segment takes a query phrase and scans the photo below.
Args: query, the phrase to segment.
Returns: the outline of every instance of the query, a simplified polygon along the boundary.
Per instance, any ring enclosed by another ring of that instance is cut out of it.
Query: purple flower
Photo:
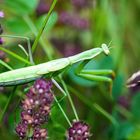
[[[0,18],[3,18],[4,16],[4,12],[2,11],[0,11]]]
[[[0,38],[0,45],[2,45],[4,41],[2,40],[4,39]]]
[[[82,8],[88,6],[90,6],[89,1],[90,0],[71,0],[72,4],[76,7],[78,8]]]
[[[76,121],[78,122],[74,122],[72,125],[72,127],[70,127],[68,131],[68,135],[67,140],[89,140],[90,135],[89,128],[88,124],[87,124],[82,121]]]
[[[49,81],[47,82],[46,80],[42,79],[38,79],[30,89],[28,93],[27,93],[25,98],[22,102],[21,123],[20,122],[18,126],[17,125],[16,131],[19,136],[21,137],[20,133],[22,132],[20,131],[18,131],[21,125],[26,126],[31,129],[31,127],[34,131],[33,138],[33,140],[38,140],[42,139],[42,140],[46,138],[47,132],[46,130],[40,128],[41,126],[42,125],[47,122],[50,111],[51,105],[53,101],[53,95],[51,91],[52,85],[53,84]],[[26,129],[26,133],[23,133],[27,136],[24,137],[28,137],[26,134],[28,134],[27,132],[30,130]]]
[[[49,5],[45,0],[40,0],[39,4],[36,10],[37,15],[39,16],[48,12],[50,7],[50,3]]]
[[[33,140],[46,140],[47,134],[47,130],[45,129],[36,128],[34,131],[33,136]]]

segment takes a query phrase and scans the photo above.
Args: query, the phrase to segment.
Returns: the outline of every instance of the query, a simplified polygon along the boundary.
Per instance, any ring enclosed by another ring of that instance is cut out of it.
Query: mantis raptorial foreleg
[[[89,80],[93,81],[108,82],[110,83],[110,88],[109,86],[110,93],[112,90],[112,82],[113,84],[112,78],[108,77],[108,75],[111,75],[114,79],[114,75],[115,75],[113,71],[111,70],[105,70],[107,69],[101,70],[88,70],[84,69],[85,65],[89,62],[89,60],[85,60],[87,61],[82,62],[78,67],[76,71],[76,75],[86,79]]]

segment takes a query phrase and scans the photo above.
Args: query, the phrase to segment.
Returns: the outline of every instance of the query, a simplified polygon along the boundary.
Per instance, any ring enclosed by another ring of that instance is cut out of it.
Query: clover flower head
[[[53,101],[53,95],[51,90],[52,86],[52,83],[43,79],[38,79],[30,89],[28,93],[26,94],[25,98],[22,102],[21,123],[20,121],[19,125],[16,127],[16,131],[19,136],[21,139],[26,137],[30,138],[27,135],[30,130],[33,130],[33,133],[30,139],[37,140],[45,140],[47,135],[47,130],[41,128],[42,125],[47,122],[49,116],[51,105]]]
[[[82,121],[77,121],[72,124],[72,127],[69,128],[68,133],[68,139],[66,140],[89,140],[90,135],[89,128],[88,124],[87,124]]]

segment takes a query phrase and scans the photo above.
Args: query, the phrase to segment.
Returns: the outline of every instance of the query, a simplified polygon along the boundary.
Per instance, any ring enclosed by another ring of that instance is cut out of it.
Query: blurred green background
[[[80,119],[86,121],[90,126],[92,135],[91,140],[140,140],[140,96],[139,91],[129,90],[126,86],[126,82],[129,77],[140,68],[140,19],[140,0],[79,0],[58,0],[54,10],[50,17],[42,37],[44,41],[39,43],[37,49],[34,54],[34,57],[36,64],[48,61],[50,58],[53,59],[70,56],[91,48],[98,47],[103,43],[109,44],[112,47],[110,55],[108,57],[101,55],[90,62],[86,68],[93,69],[111,69],[115,71],[116,75],[114,81],[112,94],[113,98],[110,97],[107,83],[100,83],[87,81],[74,75],[74,71],[76,65],[70,67],[63,75],[73,100]],[[50,0],[13,0],[15,1],[7,0],[0,0],[0,11],[4,11],[5,17],[0,19],[0,23],[4,31],[3,34],[26,36],[30,38],[32,43],[34,40],[38,29],[40,29],[52,1]],[[23,87],[19,86],[6,112],[3,120],[0,124],[0,139],[5,140],[14,140],[18,139],[14,130],[20,115],[20,111],[18,99],[23,93]],[[58,139],[61,140],[65,139],[66,131],[69,127],[57,105],[52,109],[49,121],[46,126],[48,130],[50,140],[54,140]],[[23,57],[27,57],[25,55],[18,46],[18,44],[22,44],[27,50],[27,45],[24,40],[20,39],[3,38],[4,42],[3,46]],[[6,103],[11,92],[11,88],[0,89],[0,111],[2,111]],[[24,67],[25,64],[8,55],[6,57],[6,62],[14,68]],[[74,115],[66,98],[61,103],[71,121],[74,119]],[[62,96],[58,89],[54,89],[54,93],[59,99]],[[0,73],[7,70],[0,65]]]

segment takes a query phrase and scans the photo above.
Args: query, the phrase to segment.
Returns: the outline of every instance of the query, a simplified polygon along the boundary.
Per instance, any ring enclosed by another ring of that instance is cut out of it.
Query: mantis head
[[[101,47],[106,55],[109,55],[110,51],[109,50],[109,46],[105,44],[102,44]]]

